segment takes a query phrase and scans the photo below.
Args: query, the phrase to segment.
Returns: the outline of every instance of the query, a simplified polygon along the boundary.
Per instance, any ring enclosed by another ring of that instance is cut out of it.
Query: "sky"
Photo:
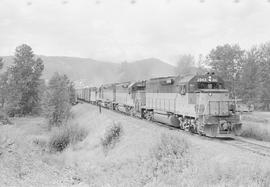
[[[133,61],[153,57],[161,59],[170,64],[175,64],[180,54],[191,54],[196,57],[200,54],[206,55],[218,45],[228,44],[239,44],[241,48],[248,49],[253,46],[270,40],[270,0],[0,0],[0,56],[13,55],[16,46],[24,43],[30,45],[36,54],[51,56],[70,56],[90,58],[98,60],[113,62]]]

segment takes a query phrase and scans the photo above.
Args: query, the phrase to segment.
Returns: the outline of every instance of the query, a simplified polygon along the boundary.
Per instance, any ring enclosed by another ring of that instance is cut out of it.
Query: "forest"
[[[195,58],[191,55],[180,55],[176,71],[177,74],[202,73],[209,71],[214,72],[225,80],[227,89],[229,89],[232,98],[242,99],[245,104],[253,104],[257,110],[269,110],[270,96],[270,43],[268,42],[253,47],[248,50],[243,49],[237,44],[230,44],[220,45],[210,51],[204,59],[201,54],[196,62]]]

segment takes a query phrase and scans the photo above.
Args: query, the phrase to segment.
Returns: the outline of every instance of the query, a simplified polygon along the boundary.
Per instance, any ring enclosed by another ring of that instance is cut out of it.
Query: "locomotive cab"
[[[229,92],[224,87],[224,81],[220,78],[214,75],[215,74],[208,74],[201,76],[195,76],[195,79],[189,83],[190,92],[194,92],[196,95],[195,110],[198,121],[200,127],[202,132],[208,136],[214,137],[221,134],[228,134],[232,132],[237,135],[240,133],[241,125],[239,117],[233,109],[234,104],[233,100],[229,100]]]

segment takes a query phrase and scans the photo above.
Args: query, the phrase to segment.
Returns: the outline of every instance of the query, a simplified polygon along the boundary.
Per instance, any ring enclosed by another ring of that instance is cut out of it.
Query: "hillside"
[[[44,62],[45,68],[43,75],[44,79],[49,79],[53,74],[54,72],[58,72],[66,74],[74,81],[81,84],[86,85],[97,85],[102,83],[106,83],[122,81],[130,80],[147,79],[152,77],[161,76],[165,76],[174,74],[174,66],[168,64],[158,59],[153,58],[145,59],[133,62],[125,63],[115,63],[99,61],[88,58],[67,57],[53,56],[42,56],[37,56],[42,58]],[[4,57],[5,67],[12,65],[13,58],[14,57],[8,56]]]
[[[75,117],[69,123],[85,130],[88,134],[82,141],[69,145],[64,151],[56,153],[50,151],[50,141],[57,129],[49,130],[45,119],[41,117],[34,117],[12,118],[13,125],[0,125],[0,186],[132,186],[206,186],[269,186],[270,182],[269,167],[270,157],[259,155],[253,152],[235,147],[223,141],[205,138],[179,131],[171,130],[146,121],[133,118],[104,109],[100,114],[96,106],[88,104],[78,104],[71,109]],[[113,124],[120,124],[122,128],[118,141],[106,150],[102,141],[106,134]]]

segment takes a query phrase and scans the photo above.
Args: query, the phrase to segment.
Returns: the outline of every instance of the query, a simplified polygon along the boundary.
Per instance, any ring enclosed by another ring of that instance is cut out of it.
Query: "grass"
[[[54,130],[54,131],[49,139],[49,144],[48,142],[49,150],[52,152],[62,152],[65,148],[71,144],[73,144],[83,140],[84,139],[85,139],[88,134],[88,131],[84,128],[81,127],[77,125],[65,125]]]
[[[263,162],[246,163],[245,161],[229,159],[220,155],[220,159],[202,154],[200,150],[194,148],[192,144],[184,138],[174,135],[162,134],[158,143],[152,148],[147,157],[141,158],[134,160],[128,160],[117,163],[113,163],[109,162],[95,167],[91,170],[89,170],[88,179],[89,186],[161,186],[201,186],[205,187],[212,186],[270,186],[270,167]]]
[[[262,141],[266,141],[270,142],[270,126],[266,124],[263,124],[251,122],[244,122],[243,127],[243,132],[241,134],[242,137],[251,138]]]
[[[160,174],[165,175],[171,172],[177,173],[182,172],[183,169],[188,166],[189,161],[186,156],[188,155],[190,145],[189,144],[185,139],[175,136],[170,136],[162,133],[160,142],[152,149],[150,153],[150,157],[152,158],[152,165],[154,166],[153,171],[154,175],[158,176]]]
[[[266,141],[270,142],[270,127],[268,119],[266,119],[267,115],[260,115],[260,113],[256,114],[246,115],[241,116],[241,119],[243,123],[242,130],[243,128],[243,132],[241,134],[242,137],[250,138],[255,139],[261,141]]]
[[[147,164],[145,166],[145,174],[142,178],[144,182],[147,181],[155,186],[159,184],[173,184],[175,179],[180,176],[184,171],[186,169],[190,166],[191,162],[190,151],[190,143],[185,139],[178,136],[172,135],[162,134],[160,138],[160,142],[159,142],[151,149],[148,160],[142,161]]]
[[[193,163],[193,165],[187,169],[183,176],[184,180],[182,181],[178,181],[181,185],[192,186],[270,186],[270,168],[263,163],[262,162],[249,164],[234,160],[231,159],[224,162],[221,162],[217,160],[211,159],[206,160],[200,159]]]
[[[267,124],[268,123],[268,119],[263,118],[259,116],[259,117],[251,115],[242,115],[241,118],[242,121],[246,121],[258,123],[262,123]]]

